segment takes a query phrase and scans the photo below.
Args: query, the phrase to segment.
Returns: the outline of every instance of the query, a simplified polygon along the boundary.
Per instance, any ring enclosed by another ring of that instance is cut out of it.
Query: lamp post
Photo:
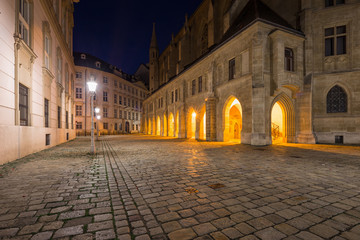
[[[99,130],[99,126],[98,119],[99,121],[101,117],[99,116],[101,115],[97,115],[96,117],[97,121],[96,120],[97,124],[97,128],[96,141],[100,140],[99,139],[100,131]],[[95,111],[96,113],[96,108]],[[99,113],[98,111],[97,113]]]
[[[94,134],[94,115],[93,100],[97,85],[98,84],[94,81],[94,77],[92,75],[91,80],[92,81],[87,82],[87,83],[89,90],[91,98],[91,147],[90,152],[91,154],[95,154],[96,150],[95,152]]]

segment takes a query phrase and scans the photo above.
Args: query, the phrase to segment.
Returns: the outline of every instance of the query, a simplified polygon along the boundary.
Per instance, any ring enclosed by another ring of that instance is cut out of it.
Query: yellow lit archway
[[[188,113],[187,122],[187,138],[195,139],[196,131],[196,121],[197,113],[191,108]]]
[[[152,133],[152,122],[150,118],[148,121],[148,134],[151,135]]]
[[[171,113],[170,112],[169,119],[169,135],[170,137],[174,137],[175,136],[174,129],[174,123],[175,125],[174,119],[174,115]]]
[[[161,121],[159,116],[158,115],[157,120],[156,135],[160,136],[161,128]]]
[[[293,104],[291,100],[288,96],[284,94],[280,94],[273,102],[271,109],[271,135],[272,143],[275,144],[283,143],[294,142],[295,138],[295,116]]]
[[[226,104],[225,104],[223,116],[224,118],[224,141],[230,141],[234,142],[241,143],[242,120],[242,108],[240,103],[238,99],[234,97],[230,97]]]

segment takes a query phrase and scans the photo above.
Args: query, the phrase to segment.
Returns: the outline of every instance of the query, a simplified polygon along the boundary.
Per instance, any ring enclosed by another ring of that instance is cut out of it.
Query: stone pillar
[[[215,141],[217,140],[216,127],[216,98],[214,97],[210,97],[206,99],[206,137],[207,141]]]

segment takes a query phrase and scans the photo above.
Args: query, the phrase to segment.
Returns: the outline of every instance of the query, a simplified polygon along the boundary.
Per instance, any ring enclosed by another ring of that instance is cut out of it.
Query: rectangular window
[[[76,78],[79,78],[77,79],[82,78],[82,72],[76,72]]]
[[[346,27],[345,25],[343,26],[339,26],[325,29],[325,56],[329,56],[346,54]]]
[[[50,67],[50,40],[47,34],[46,33],[44,40],[44,56],[45,66],[48,70]]]
[[[127,111],[124,111],[124,119],[127,119]]]
[[[121,106],[122,102],[122,96],[119,96],[119,103]]]
[[[124,106],[128,105],[125,103],[127,102],[125,96],[124,99]]]
[[[46,134],[46,140],[45,138],[46,146],[48,146],[50,145],[50,134]]]
[[[118,126],[116,122],[114,125],[114,130],[117,131],[117,126]]]
[[[136,121],[138,121],[138,113],[136,113]]]
[[[61,107],[59,106],[58,105],[57,114],[58,128],[61,128]]]
[[[66,122],[65,120],[66,124],[66,129],[69,129],[69,114],[67,110],[66,112]]]
[[[117,104],[117,96],[118,95],[114,94],[114,103]]]
[[[122,83],[119,83],[119,88],[122,89]]]
[[[76,105],[76,116],[82,116],[82,106],[78,105]]]
[[[103,117],[106,118],[108,117],[108,109],[104,107],[103,110]]]
[[[82,88],[76,88],[76,97],[77,99],[81,99],[82,97]]]
[[[122,119],[122,110],[120,110],[119,113],[119,118]]]
[[[135,115],[133,111],[132,116],[132,120],[135,120]]]
[[[106,102],[108,101],[108,93],[104,91],[103,94],[103,101]]]
[[[138,100],[136,100],[136,110],[138,107]]]
[[[202,91],[202,85],[203,85],[202,81],[202,77],[201,75],[198,79],[198,92],[201,93]]]
[[[231,80],[235,78],[235,59],[231,59],[229,62],[229,80]]]
[[[117,109],[114,109],[114,118],[117,118]]]
[[[44,116],[45,120],[44,118],[45,122],[44,120],[45,124],[45,127],[48,128],[49,126],[49,101],[48,99],[44,99]]]
[[[75,115],[71,114],[71,129],[74,129],[74,116]]]
[[[103,83],[108,83],[108,79],[105,75],[103,78]]]
[[[76,129],[78,130],[82,129],[82,122],[76,122]]]
[[[172,91],[171,94],[171,103],[174,103],[174,91]]]
[[[192,80],[192,89],[191,87],[192,91],[192,95],[195,95],[196,91],[196,81],[194,80]]]
[[[117,80],[114,80],[114,86],[117,87],[118,83],[117,85]]]
[[[30,25],[30,8],[28,0],[20,0],[19,23],[19,31],[20,35],[24,42],[28,45],[30,45]]]
[[[28,97],[29,92],[28,88],[21,84],[19,84],[19,101],[20,119],[20,125],[23,126],[28,126],[29,124],[28,118],[29,110],[29,95]]]
[[[135,106],[135,102],[133,98],[132,100],[132,108],[136,107]]]
[[[107,130],[108,128],[108,123],[103,123],[103,129]]]

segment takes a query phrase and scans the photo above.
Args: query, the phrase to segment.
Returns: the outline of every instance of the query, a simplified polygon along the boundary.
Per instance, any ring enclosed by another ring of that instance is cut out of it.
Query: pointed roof
[[[290,24],[270,8],[260,0],[250,0],[247,4],[225,34],[223,39],[227,39],[237,32],[246,27],[251,23],[257,20],[264,20],[268,22],[274,23],[281,26],[295,30]]]
[[[155,23],[153,23],[153,28],[152,37],[151,41],[150,48],[158,48],[156,33],[155,28]]]

